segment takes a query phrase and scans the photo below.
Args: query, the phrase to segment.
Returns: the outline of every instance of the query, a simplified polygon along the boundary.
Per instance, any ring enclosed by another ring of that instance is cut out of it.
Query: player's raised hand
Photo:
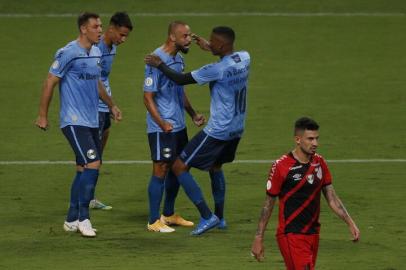
[[[208,51],[212,50],[210,48],[210,43],[205,39],[193,33],[192,36],[192,38],[194,41],[202,50]]]
[[[251,252],[251,256],[252,256],[259,262],[263,261],[264,257],[264,252],[265,252],[262,238],[256,236],[252,244]]]
[[[199,127],[203,125],[205,125],[203,124],[207,121],[206,120],[203,114],[196,113],[198,114],[194,115],[193,119],[192,119],[195,125]]]
[[[49,120],[45,117],[38,116],[38,117],[35,122],[35,125],[44,131],[46,131],[47,130],[49,126],[48,121]]]
[[[158,67],[162,62],[162,61],[159,56],[152,54],[147,55],[144,59],[144,62],[148,65],[155,67]]]
[[[121,121],[122,119],[122,114],[120,109],[115,105],[113,107],[112,105],[111,112],[113,116],[114,121],[117,122]]]

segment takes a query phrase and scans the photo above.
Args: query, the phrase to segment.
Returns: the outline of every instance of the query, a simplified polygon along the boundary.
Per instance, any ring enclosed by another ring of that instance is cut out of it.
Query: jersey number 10
[[[246,109],[246,87],[245,87],[240,90],[235,92],[235,116],[240,114],[245,113]]]

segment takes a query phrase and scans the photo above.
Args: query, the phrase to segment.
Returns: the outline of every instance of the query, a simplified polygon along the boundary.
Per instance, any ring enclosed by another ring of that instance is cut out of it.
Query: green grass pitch
[[[51,130],[43,132],[34,127],[41,87],[56,50],[77,37],[75,16],[56,16],[88,10],[102,13],[104,26],[108,24],[108,15],[118,10],[127,10],[132,16],[135,27],[127,43],[119,47],[111,75],[113,94],[124,115],[124,122],[113,126],[110,140],[105,153],[105,160],[149,160],[149,151],[145,129],[145,108],[142,102],[143,56],[162,44],[166,37],[167,23],[177,18],[188,22],[194,32],[207,37],[215,25],[230,25],[237,33],[236,49],[249,50],[252,60],[248,99],[248,114],[245,133],[237,153],[237,160],[269,160],[277,158],[292,148],[292,122],[303,114],[315,118],[321,125],[321,144],[319,153],[331,160],[366,159],[406,159],[406,59],[405,54],[406,34],[406,4],[402,1],[359,0],[327,1],[260,1],[227,0],[211,1],[67,1],[0,1],[1,56],[0,69],[1,118],[0,124],[0,269],[285,269],[274,238],[277,211],[272,217],[266,235],[266,260],[259,264],[250,257],[250,248],[265,193],[265,185],[269,164],[235,163],[224,166],[227,179],[226,217],[230,228],[226,231],[213,230],[199,237],[189,236],[190,229],[178,228],[175,233],[167,235],[146,232],[148,210],[147,185],[151,170],[148,164],[106,164],[102,167],[97,190],[98,197],[114,206],[111,212],[91,211],[92,221],[99,231],[96,239],[85,239],[76,234],[65,233],[62,229],[68,203],[69,189],[74,172],[73,165],[4,165],[3,161],[72,160],[72,153],[58,127],[59,94],[56,90],[50,110]],[[335,188],[361,230],[361,242],[353,245],[345,224],[334,215],[323,201],[321,217],[322,228],[317,270],[402,270],[406,264],[405,162],[330,163]],[[209,115],[209,87],[190,86],[186,88],[194,108]],[[187,72],[217,59],[193,46],[185,58]],[[177,199],[177,212],[197,222],[199,215],[182,190]],[[193,170],[207,200],[212,206],[208,174]],[[258,12],[249,16],[196,16],[190,13]],[[164,16],[142,16],[138,13],[174,13]],[[189,136],[197,132],[188,118]],[[270,13],[282,13],[278,16],[266,16]],[[349,15],[335,17],[334,13]],[[18,13],[28,16],[12,16]]]

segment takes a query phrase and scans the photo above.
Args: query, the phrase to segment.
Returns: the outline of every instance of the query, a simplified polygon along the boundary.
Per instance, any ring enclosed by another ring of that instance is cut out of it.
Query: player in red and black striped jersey
[[[346,222],[352,235],[354,241],[358,241],[360,236],[359,230],[335,192],[332,183],[331,174],[325,161],[320,155],[316,154],[319,136],[318,130],[319,126],[315,121],[306,117],[296,120],[294,133],[296,145],[294,150],[274,162],[270,171],[267,183],[267,196],[262,211],[254,241],[252,245],[252,255],[259,261],[263,259],[264,255],[263,239],[265,230],[277,198],[279,198],[279,222],[276,236],[280,250],[288,270],[301,270],[314,269],[316,262],[318,248],[320,225],[319,220],[321,191],[322,191],[331,209]]]

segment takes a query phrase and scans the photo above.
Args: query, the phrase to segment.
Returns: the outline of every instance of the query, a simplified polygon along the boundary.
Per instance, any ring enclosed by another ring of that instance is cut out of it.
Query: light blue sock
[[[70,205],[67,216],[66,221],[70,222],[74,221],[78,219],[79,211],[79,197],[80,181],[81,173],[83,172],[77,171],[74,179],[71,186],[70,199]]]
[[[94,193],[99,173],[99,169],[93,169],[85,168],[81,175],[80,179],[79,202],[79,221],[82,221],[86,219],[90,219],[89,210],[89,205],[90,201],[94,198]]]
[[[160,178],[156,176],[151,176],[148,188],[149,204],[150,211],[149,216],[149,224],[153,224],[156,220],[160,218],[160,206],[163,195],[164,187],[164,179]]]
[[[173,173],[172,171],[169,171],[166,177],[165,182],[165,197],[163,213],[164,216],[170,216],[174,214],[175,210],[174,211],[175,206],[175,202],[179,189],[180,185],[177,178]]]

